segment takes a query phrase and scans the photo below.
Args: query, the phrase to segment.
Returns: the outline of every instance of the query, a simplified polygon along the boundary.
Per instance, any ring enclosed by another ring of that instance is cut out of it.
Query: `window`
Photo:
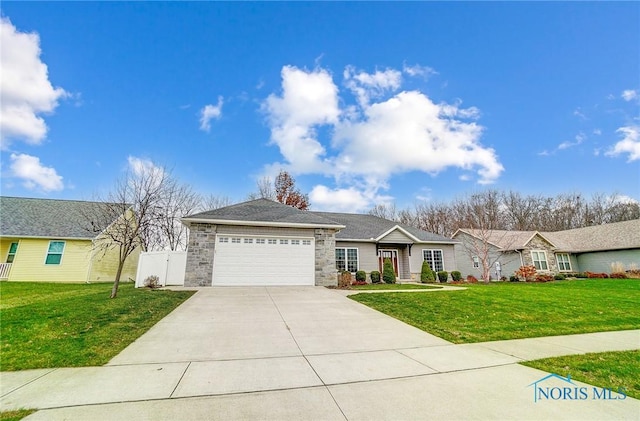
[[[275,239],[268,239],[268,244],[277,244],[277,240]]]
[[[556,256],[559,271],[571,271],[570,259],[568,253],[558,253]]]
[[[233,243],[239,244],[241,241],[241,239],[239,238],[232,238],[231,241]]]
[[[220,237],[219,239],[219,243],[227,243],[229,242],[229,238],[227,237]]]
[[[311,245],[311,240],[302,240],[302,245]]]
[[[16,251],[17,253],[18,243],[16,242],[12,242],[10,245],[6,260],[6,263],[13,263],[15,257]]]
[[[65,245],[65,241],[50,241],[45,261],[45,264],[60,264],[64,249]]]
[[[291,244],[294,245],[300,245],[300,240],[294,240],[296,239],[292,240],[291,239]]]
[[[480,261],[478,256],[474,256],[472,257],[473,263],[473,268],[479,268],[480,266]]]
[[[251,244],[253,243],[253,239],[249,238],[245,238],[244,241],[245,244]]]
[[[533,264],[535,266],[536,270],[541,270],[545,271],[548,270],[548,266],[547,262],[546,253],[545,251],[531,251]]]
[[[256,244],[265,244],[266,240],[265,242],[265,239],[261,238],[257,238],[259,239],[256,239]]]
[[[432,249],[423,249],[423,259],[428,262],[432,270],[437,272],[444,270],[443,255],[442,250]]]
[[[358,248],[336,248],[336,266],[337,270],[342,271],[356,272],[358,269]]]
[[[280,239],[280,243],[281,245],[285,245],[288,244],[288,240],[286,239]]]

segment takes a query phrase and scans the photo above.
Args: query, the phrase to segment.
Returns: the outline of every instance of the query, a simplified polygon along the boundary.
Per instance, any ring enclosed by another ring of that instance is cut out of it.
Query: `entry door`
[[[383,270],[383,265],[384,259],[388,258],[391,260],[396,276],[399,274],[398,269],[398,255],[397,250],[380,250],[379,259],[379,266],[381,274]]]

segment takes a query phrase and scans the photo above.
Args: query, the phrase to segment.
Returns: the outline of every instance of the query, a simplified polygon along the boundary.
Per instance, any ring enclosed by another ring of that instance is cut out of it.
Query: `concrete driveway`
[[[640,403],[630,398],[623,400],[555,400],[535,402],[532,384],[548,374],[516,364],[521,359],[509,353],[479,345],[454,345],[352,301],[335,291],[319,287],[255,287],[251,288],[204,288],[103,367],[28,371],[2,377],[2,408],[34,407],[43,409],[27,419],[157,420],[236,419],[536,419],[639,419]],[[633,333],[602,338],[615,349],[631,349],[637,331]]]

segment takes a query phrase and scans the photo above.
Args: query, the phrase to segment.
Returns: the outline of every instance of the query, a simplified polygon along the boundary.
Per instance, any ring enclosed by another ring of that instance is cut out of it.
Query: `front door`
[[[380,272],[383,273],[383,263],[386,258],[390,259],[392,263],[396,277],[399,275],[398,268],[398,255],[397,250],[380,250],[379,255],[379,264]]]

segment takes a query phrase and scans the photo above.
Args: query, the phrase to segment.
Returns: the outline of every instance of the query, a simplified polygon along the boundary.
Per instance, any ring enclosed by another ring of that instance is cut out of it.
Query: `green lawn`
[[[357,285],[353,285],[350,287],[354,290],[397,290],[420,289],[440,289],[440,286],[431,285],[413,284],[392,284],[381,283],[377,284]]]
[[[19,409],[21,410],[4,411],[0,412],[0,421],[18,421],[35,412],[35,409]]]
[[[617,330],[636,329],[640,328],[640,280],[619,279],[562,281],[545,283],[500,283],[469,285],[462,291],[445,291],[429,294],[358,294],[348,297],[421,329],[455,343],[469,343],[498,340]]]
[[[580,381],[599,387],[612,388],[615,392],[620,387],[624,387],[628,396],[640,399],[640,350],[634,351],[595,353],[558,357],[525,362],[520,364],[565,376],[571,375],[571,378]]]
[[[108,299],[112,284],[69,284],[0,282],[0,322],[1,351],[0,370],[7,371],[40,368],[103,365],[191,295],[191,291],[168,291],[136,289],[129,283],[121,285],[117,299]]]

